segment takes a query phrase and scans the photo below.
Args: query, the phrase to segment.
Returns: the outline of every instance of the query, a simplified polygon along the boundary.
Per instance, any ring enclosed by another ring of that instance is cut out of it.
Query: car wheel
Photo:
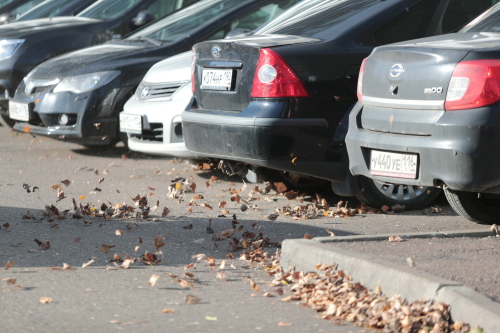
[[[431,204],[432,201],[437,197],[440,192],[440,189],[435,187],[415,186],[409,185],[388,183],[378,181],[364,177],[360,177],[359,182],[359,190],[356,196],[360,201],[376,208],[380,208],[384,205],[391,206],[396,204],[403,205],[409,210],[414,210],[421,209]]]
[[[491,194],[472,192],[455,191],[447,188],[444,191],[446,197],[451,207],[460,215],[470,221],[482,224],[491,224],[498,223],[498,218],[500,215],[500,194]]]
[[[16,121],[10,118],[9,117],[8,115],[0,114],[1,116],[1,124],[8,127],[13,128],[16,122]]]

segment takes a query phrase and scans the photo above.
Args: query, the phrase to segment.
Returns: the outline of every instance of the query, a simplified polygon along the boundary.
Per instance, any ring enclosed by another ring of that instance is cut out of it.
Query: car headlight
[[[107,71],[105,72],[99,72],[75,76],[69,77],[62,79],[60,83],[54,88],[53,92],[55,93],[69,91],[77,94],[93,90],[98,88],[108,83],[118,76],[121,73],[118,71]]]
[[[2,39],[4,40],[0,40],[0,60],[2,60],[10,58],[15,51],[23,44],[25,40],[23,39]]]

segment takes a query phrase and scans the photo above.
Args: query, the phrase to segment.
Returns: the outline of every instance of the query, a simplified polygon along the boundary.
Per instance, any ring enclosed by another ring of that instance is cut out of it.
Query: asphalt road
[[[287,204],[294,206],[300,202],[277,195],[265,202],[267,195],[257,194],[248,206],[257,205],[259,209],[240,210],[241,205],[230,201],[232,188],[246,200],[253,185],[240,192],[243,182],[212,171],[195,171],[188,161],[126,153],[124,147],[93,151],[77,145],[15,132],[0,126],[0,226],[9,223],[0,229],[0,279],[16,278],[14,285],[0,280],[0,325],[2,332],[57,332],[80,331],[107,332],[119,329],[132,332],[157,332],[171,329],[183,332],[211,332],[228,330],[250,332],[267,330],[289,332],[365,332],[369,330],[348,325],[342,326],[315,317],[315,313],[294,303],[284,302],[268,284],[272,280],[258,265],[227,258],[232,249],[227,241],[214,242],[206,230],[210,219],[215,233],[232,228],[231,215],[237,213],[237,220],[249,231],[262,231],[273,243],[288,238],[302,238],[306,232],[313,237],[328,236],[325,227],[340,235],[474,229],[478,226],[457,216],[441,198],[442,214],[419,211],[391,215],[369,214],[346,218],[319,218],[299,220],[280,215],[274,222],[264,217]],[[72,208],[72,197],[79,204],[91,204],[98,208],[105,202],[108,206],[119,203],[133,206],[136,195],[147,196],[151,207],[159,200],[159,209],[149,214],[155,220],[87,218],[92,224],[70,217],[55,221],[22,219],[29,212],[39,219],[46,205],[54,205],[61,211]],[[153,267],[136,262],[127,269],[110,270],[114,265],[107,259],[115,255],[137,257],[146,251],[155,252],[153,238],[164,234],[166,245],[161,248],[160,263]],[[193,262],[192,256],[201,253],[214,257],[218,266],[225,259],[227,280],[216,279],[217,268],[212,271],[203,260],[187,271],[194,273],[193,287],[183,287],[168,274],[185,274],[184,266]],[[181,200],[166,197],[169,185],[176,177],[184,177],[197,184],[195,193],[184,193]],[[61,184],[65,197],[57,203],[57,191],[49,188],[54,184]],[[200,297],[200,304],[185,305],[185,297],[190,294]],[[326,191],[324,195],[332,206],[341,199]],[[33,239],[50,242],[50,249],[41,248]],[[154,273],[160,277],[152,288],[147,282]],[[107,254],[100,251],[102,244],[115,245]],[[51,297],[52,304],[39,303],[40,297]],[[170,209],[170,214],[162,219],[161,212],[165,206]],[[220,178],[207,188],[205,184],[213,176]],[[22,184],[39,188],[29,194]],[[260,292],[251,289],[250,279],[258,284]],[[187,204],[197,195],[202,195],[204,199],[195,199],[196,206]],[[81,265],[90,259],[96,261],[83,270]],[[63,263],[69,264],[74,270],[61,270]],[[3,268],[9,260],[15,262],[9,270]],[[266,290],[278,297],[262,297]],[[227,217],[218,217],[223,209],[228,210]],[[221,201],[228,202],[224,208],[217,208]],[[70,180],[70,186],[62,185],[62,180]],[[201,206],[202,202],[209,204],[214,210]],[[175,310],[175,313],[163,313],[164,309]],[[271,255],[276,248],[265,248]],[[234,253],[236,259],[241,251]]]

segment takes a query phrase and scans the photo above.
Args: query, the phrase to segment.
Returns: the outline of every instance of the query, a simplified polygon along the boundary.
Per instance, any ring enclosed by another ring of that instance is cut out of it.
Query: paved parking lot
[[[287,238],[302,238],[307,233],[313,237],[328,236],[327,227],[337,235],[344,235],[475,229],[479,227],[459,217],[440,199],[441,213],[419,211],[396,214],[368,214],[345,218],[320,217],[297,220],[281,215],[273,222],[266,217],[287,205],[307,204],[308,197],[301,203],[273,193],[248,195],[255,185],[250,183],[242,192],[242,181],[211,171],[194,171],[191,162],[134,154],[121,147],[92,151],[77,145],[12,132],[0,126],[0,164],[3,170],[0,185],[0,225],[9,224],[0,229],[0,263],[2,267],[9,261],[15,262],[9,270],[0,269],[0,279],[15,277],[15,284],[1,283],[0,319],[6,332],[31,331],[109,331],[117,329],[154,332],[171,328],[180,331],[218,331],[226,329],[245,331],[282,329],[288,332],[320,331],[331,332],[364,332],[353,326],[336,326],[331,322],[315,318],[315,313],[291,303],[281,302],[279,297],[261,297],[267,291],[276,295],[275,288],[267,285],[271,278],[255,265],[249,267],[248,262],[228,259],[231,247],[227,241],[213,241],[212,237],[222,231],[232,228],[232,214],[248,232],[262,232],[272,242],[280,242]],[[133,197],[147,195],[151,207],[159,201],[158,210],[149,212],[151,220],[137,219],[72,218],[72,197],[79,204],[91,204],[98,208],[104,203],[109,206],[117,204],[134,206]],[[166,243],[162,248],[161,263],[153,267],[136,262],[127,269],[105,269],[115,265],[107,259],[117,253],[123,258],[128,254],[133,258],[156,251],[153,240],[156,235],[164,235]],[[193,261],[192,256],[201,253],[215,257],[217,267],[226,259],[226,280],[216,279],[217,269],[212,271],[204,260],[188,270],[194,274],[194,281],[184,276],[184,267]],[[169,184],[177,177],[184,177],[197,184],[195,192],[182,194],[182,199],[167,198]],[[22,218],[29,213],[39,219],[46,205],[55,205],[61,212],[69,208],[68,218],[54,221]],[[231,202],[234,191],[247,202],[248,210],[241,212],[241,203]],[[200,305],[185,305],[185,297],[190,294],[200,297]],[[328,203],[333,206],[341,199],[324,190]],[[60,184],[65,198],[58,202],[57,190],[49,188],[55,184]],[[155,274],[160,276],[154,286],[147,285],[150,277]],[[52,304],[40,304],[40,297],[52,297]],[[114,245],[107,254],[101,252],[102,244]],[[178,283],[178,278],[193,282],[193,288]],[[34,239],[50,243],[50,249],[37,245]],[[251,289],[250,279],[258,284],[260,292]],[[160,216],[165,206],[171,211],[165,218]],[[60,270],[64,262],[76,270]],[[80,267],[91,259],[96,261],[84,269]],[[209,218],[215,234],[208,234]],[[175,310],[175,313],[162,313],[163,309]],[[226,201],[225,208],[218,208],[221,201]],[[273,255],[276,249],[269,247],[268,252]],[[69,187],[60,183],[69,179]],[[31,193],[22,187],[27,183]],[[180,274],[176,278],[166,274]],[[234,253],[236,259],[241,250]]]

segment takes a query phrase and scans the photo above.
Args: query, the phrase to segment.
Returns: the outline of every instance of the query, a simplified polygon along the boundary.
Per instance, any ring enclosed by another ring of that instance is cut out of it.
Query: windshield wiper
[[[127,41],[145,41],[156,46],[161,46],[163,43],[155,39],[147,37],[137,37],[133,38],[128,38],[124,40]]]

